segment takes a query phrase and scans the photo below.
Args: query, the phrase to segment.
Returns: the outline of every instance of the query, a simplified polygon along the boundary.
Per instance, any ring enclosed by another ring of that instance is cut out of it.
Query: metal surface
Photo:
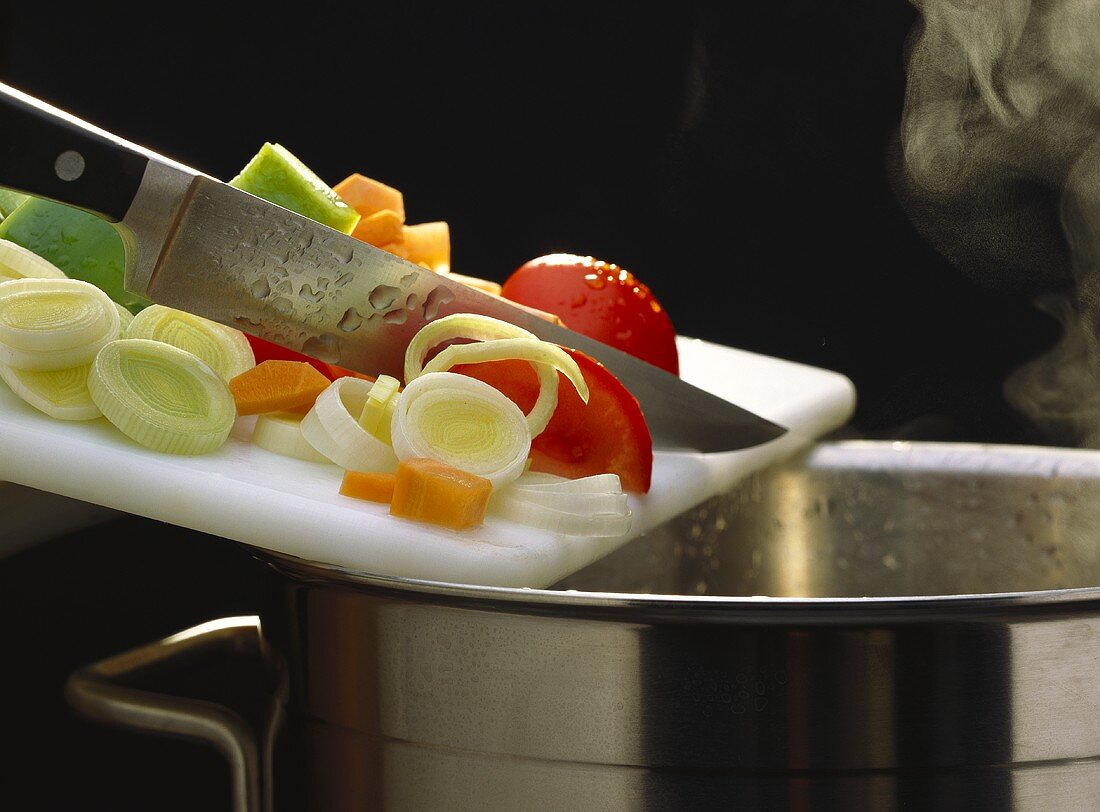
[[[1100,806],[1100,453],[930,444],[824,443],[804,458],[773,468],[549,590],[493,589],[378,579],[260,553],[269,589],[259,612],[265,641],[286,662],[290,687],[274,765],[276,809],[695,809],[911,809],[1078,810]]]
[[[757,445],[783,435],[784,428],[687,383],[675,376],[618,350],[540,318],[502,299],[431,271],[206,176],[189,174],[153,160],[122,228],[136,259],[127,275],[126,288],[160,303],[206,317],[328,362],[374,374],[385,373],[402,379],[405,348],[418,329],[436,317],[459,312],[475,312],[509,321],[546,340],[586,352],[605,364],[639,400],[658,446],[691,448],[708,452],[733,450]]]

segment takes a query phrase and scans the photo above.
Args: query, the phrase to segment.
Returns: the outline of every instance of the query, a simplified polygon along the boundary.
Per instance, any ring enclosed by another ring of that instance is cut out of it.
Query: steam
[[[911,0],[921,13],[921,23],[910,42],[906,99],[900,130],[901,173],[897,192],[918,229],[959,268],[988,285],[1002,290],[1045,291],[1036,303],[1063,323],[1063,335],[1055,348],[1009,375],[1004,388],[1007,401],[1055,440],[1100,448],[1100,0]]]

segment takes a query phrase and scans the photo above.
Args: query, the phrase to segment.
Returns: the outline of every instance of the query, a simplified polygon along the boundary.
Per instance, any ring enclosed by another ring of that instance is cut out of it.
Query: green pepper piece
[[[69,277],[84,280],[101,288],[115,301],[135,313],[150,304],[149,300],[125,290],[123,283],[125,253],[121,238],[114,228],[104,220],[79,209],[32,196],[25,201],[0,223],[0,238],[9,240],[39,255],[59,268]]]

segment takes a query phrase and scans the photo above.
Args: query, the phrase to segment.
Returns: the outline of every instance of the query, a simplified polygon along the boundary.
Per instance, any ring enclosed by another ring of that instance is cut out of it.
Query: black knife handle
[[[122,221],[135,196],[150,158],[130,144],[0,82],[0,186],[82,208],[114,222]]]

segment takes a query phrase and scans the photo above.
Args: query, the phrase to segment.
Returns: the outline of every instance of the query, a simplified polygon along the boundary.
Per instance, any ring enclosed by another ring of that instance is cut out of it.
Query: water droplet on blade
[[[329,334],[310,337],[303,345],[302,352],[326,363],[337,364],[341,358],[337,339]]]
[[[338,323],[338,328],[345,332],[352,332],[359,328],[363,322],[363,318],[354,307],[347,309]]]
[[[397,299],[401,292],[398,288],[388,285],[379,285],[371,291],[368,298],[371,305],[377,310],[385,310],[391,307]]]

